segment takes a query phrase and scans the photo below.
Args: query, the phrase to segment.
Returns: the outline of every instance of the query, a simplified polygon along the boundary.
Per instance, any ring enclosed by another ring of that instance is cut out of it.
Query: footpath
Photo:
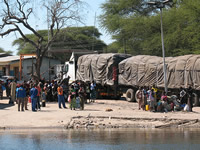
[[[0,100],[0,130],[23,129],[53,129],[58,128],[62,129],[77,128],[200,128],[200,107],[194,107],[192,112],[185,112],[181,111],[164,113],[153,112],[138,110],[138,103],[128,102],[124,100],[96,100],[95,103],[91,103],[85,104],[85,110],[70,110],[68,105],[66,102],[67,109],[59,109],[57,102],[51,103],[46,103],[46,107],[41,107],[41,111],[33,112],[31,110],[31,103],[28,104],[28,110],[23,112],[18,112],[17,104],[13,105],[8,104],[8,99],[3,99],[5,100]]]

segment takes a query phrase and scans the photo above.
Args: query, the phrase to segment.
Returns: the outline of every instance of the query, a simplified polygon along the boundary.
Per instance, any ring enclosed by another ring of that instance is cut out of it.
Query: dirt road
[[[70,110],[67,103],[68,109],[59,109],[57,103],[47,103],[46,107],[42,107],[42,110],[37,112],[32,112],[30,102],[28,105],[28,111],[18,112],[17,105],[9,105],[7,99],[3,100],[0,100],[0,129],[8,129],[47,128],[78,128],[83,127],[90,128],[118,128],[122,127],[123,128],[132,127],[151,128],[174,127],[195,127],[199,128],[200,112],[200,107],[193,108],[193,112],[182,112],[156,113],[150,112],[148,111],[138,110],[138,103],[131,103],[124,100],[96,100],[95,103],[90,103],[85,105],[85,110]]]

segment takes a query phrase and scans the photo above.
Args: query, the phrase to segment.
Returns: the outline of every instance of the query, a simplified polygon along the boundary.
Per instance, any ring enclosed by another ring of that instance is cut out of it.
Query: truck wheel
[[[132,89],[128,89],[126,92],[126,100],[129,102],[131,102],[135,100],[134,94],[134,90]]]
[[[197,94],[195,93],[193,93],[193,106],[199,106],[199,98]]]
[[[139,91],[138,89],[135,94],[135,99],[138,104],[139,100],[137,99],[137,95]]]

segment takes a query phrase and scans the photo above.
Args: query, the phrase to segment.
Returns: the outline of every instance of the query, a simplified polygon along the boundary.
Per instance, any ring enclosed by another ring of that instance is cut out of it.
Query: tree
[[[37,81],[40,77],[40,69],[42,61],[44,56],[62,28],[68,26],[66,25],[70,25],[71,22],[77,21],[75,22],[81,22],[81,18],[79,14],[81,10],[81,5],[82,7],[84,3],[80,0],[52,0],[46,1],[46,5],[42,0],[39,4],[41,4],[41,8],[47,9],[48,11],[49,36],[48,40],[44,37],[43,32],[40,32],[35,29],[34,28],[30,22],[30,18],[34,16],[36,12],[34,12],[34,8],[31,5],[31,1],[29,0],[2,0],[2,5],[1,3],[2,10],[0,15],[2,19],[2,22],[0,26],[0,34],[2,37],[10,33],[17,32],[19,33],[24,41],[28,43],[34,48],[34,52],[36,53],[36,62],[35,64]],[[24,30],[26,30],[31,33],[34,34],[35,38],[33,41],[30,36],[25,34]]]
[[[106,44],[102,41],[100,39],[101,33],[99,33],[98,29],[92,26],[86,27],[88,26],[84,27],[70,27],[61,29],[61,33],[60,31],[57,36],[49,48],[50,49],[52,54],[58,58],[63,61],[66,61],[67,58],[69,58],[69,54],[64,53],[57,53],[58,50],[63,49],[71,49],[69,50],[78,49],[86,50],[97,51],[102,52],[104,47],[106,47]],[[33,48],[34,48],[30,43],[26,42],[21,38],[19,38],[14,41],[13,40],[13,45],[18,46],[18,54],[25,54],[32,53]],[[41,30],[37,32],[41,33],[44,37],[46,39],[48,39],[48,31],[46,30]],[[34,41],[36,38],[37,37],[33,34],[28,34],[30,35],[25,35],[27,36],[32,40]]]
[[[0,53],[12,54],[12,51],[6,51],[2,48],[0,46]]]
[[[127,1],[121,0],[108,0],[102,5],[103,13],[99,18],[101,26],[108,32],[113,35],[113,39],[117,41],[119,46],[118,50],[121,51],[121,49],[126,49],[126,52],[133,54],[137,54],[141,53],[140,44],[143,38],[144,28],[143,28],[145,24],[144,23],[146,17],[150,16],[153,12],[157,13],[157,10],[152,8],[147,5],[147,0],[125,0]]]
[[[162,56],[162,49],[160,29],[160,11],[154,7],[148,6],[148,7],[153,9],[145,9],[147,13],[140,13],[140,11],[134,10],[129,9],[131,5],[125,5],[132,2],[139,2],[135,5],[138,6],[137,4],[141,4],[146,0],[127,0],[124,5],[120,0],[115,1],[109,0],[102,5],[102,7],[104,10],[103,14],[100,16],[101,24],[108,32],[112,34],[112,38],[117,41],[115,41],[115,45],[117,45],[117,51],[119,52],[126,47],[126,52],[134,55],[143,54]],[[200,54],[200,46],[199,42],[200,36],[200,26],[199,22],[200,6],[200,0],[174,0],[174,4],[172,8],[166,7],[163,11],[163,19],[164,39],[166,56],[175,56],[187,54]],[[127,9],[125,16],[122,10],[126,10]],[[154,11],[150,10],[154,9]]]

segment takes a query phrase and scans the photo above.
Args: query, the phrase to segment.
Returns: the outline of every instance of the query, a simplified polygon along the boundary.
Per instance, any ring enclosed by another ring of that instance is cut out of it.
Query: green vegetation
[[[68,58],[70,54],[60,53],[61,54],[56,53],[57,50],[66,49],[82,49],[83,51],[86,50],[103,51],[103,48],[107,46],[106,45],[103,41],[100,40],[101,33],[99,33],[98,29],[91,26],[87,27],[70,27],[62,29],[61,30],[51,45],[50,49],[54,51],[53,55],[60,59],[64,61]],[[18,47],[18,54],[22,54],[33,53],[34,48],[30,43],[26,42],[25,42],[23,38],[19,38],[13,42],[13,45],[17,45]],[[46,42],[42,43],[45,45],[47,43],[48,39],[48,31],[46,30],[41,30],[37,32],[42,35],[44,38]],[[26,36],[30,39],[36,42],[38,39],[35,35],[31,34],[27,35]]]
[[[112,38],[116,41],[111,43],[106,50],[108,52],[126,52],[134,55],[143,54],[162,56],[161,38],[160,29],[160,11],[154,7],[148,6],[146,0],[107,0],[102,6],[102,7],[104,13],[100,16],[101,26],[105,29],[112,34]],[[174,4],[173,7],[166,7],[163,11],[163,24],[164,36],[165,48],[166,56],[175,56],[187,54],[200,54],[200,1],[198,0],[174,0]]]
[[[0,53],[3,53],[12,54],[12,51],[6,51],[2,48],[0,46]]]

